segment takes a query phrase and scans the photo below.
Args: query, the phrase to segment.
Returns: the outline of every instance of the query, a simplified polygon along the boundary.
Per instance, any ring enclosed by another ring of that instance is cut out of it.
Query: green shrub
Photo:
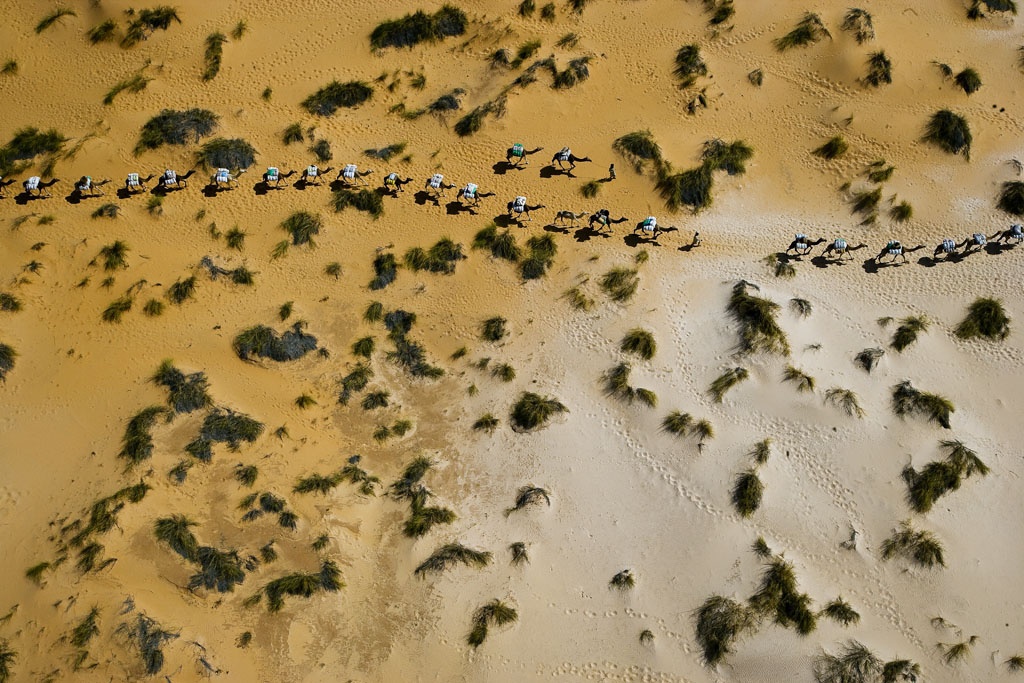
[[[216,138],[205,143],[196,154],[196,162],[204,168],[213,169],[219,168],[238,169],[246,169],[254,164],[256,151],[250,143],[243,139],[238,138],[234,139]]]
[[[358,81],[352,81],[344,83],[333,81],[305,99],[300,105],[310,113],[319,116],[330,117],[340,108],[351,108],[356,107],[372,98],[373,90],[371,86],[364,82]]]
[[[558,414],[568,412],[568,408],[556,399],[529,392],[523,392],[513,406],[510,417],[511,424],[518,429],[525,431],[533,430],[545,426],[552,417]]]
[[[973,140],[968,123],[965,118],[956,114],[949,110],[941,110],[933,114],[926,126],[923,139],[928,142],[951,154],[959,154],[969,159],[971,145]]]
[[[266,358],[279,362],[291,361],[302,357],[317,348],[317,340],[314,336],[304,333],[301,322],[296,324],[279,336],[273,329],[263,325],[258,325],[242,331],[234,339],[233,348],[240,359],[251,360],[255,357]]]
[[[141,130],[140,137],[135,149],[136,154],[149,150],[157,149],[165,144],[180,145],[197,142],[203,137],[210,135],[217,126],[219,117],[208,110],[194,108],[183,111],[166,109],[146,123]]]
[[[369,189],[354,190],[346,188],[340,188],[332,192],[331,204],[335,211],[339,212],[350,207],[370,214],[372,218],[376,219],[383,215],[384,209],[382,196]]]
[[[465,33],[468,20],[463,11],[450,5],[445,5],[433,14],[427,14],[421,11],[406,15],[400,19],[386,21],[378,25],[370,35],[370,46],[375,50],[391,47],[411,47],[422,42],[438,42],[448,37],[459,36]]]
[[[993,341],[1000,341],[1006,339],[1010,332],[1010,319],[1006,313],[1001,301],[993,298],[982,297],[975,300],[968,308],[967,316],[955,327],[955,334],[962,339],[968,339],[980,337]]]

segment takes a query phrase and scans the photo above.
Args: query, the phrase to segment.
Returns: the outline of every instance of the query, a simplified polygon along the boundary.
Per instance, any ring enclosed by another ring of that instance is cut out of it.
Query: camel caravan
[[[299,173],[296,189],[328,185],[337,190],[349,190],[370,187],[369,176],[376,172],[372,169],[360,170],[357,164],[347,163],[339,171],[333,184],[323,181],[335,168],[310,164],[300,172],[269,165],[254,188],[259,195],[273,189],[284,189],[284,182]],[[1024,226],[1016,223],[990,236],[976,232],[959,242],[951,238],[944,239],[933,251],[933,258],[956,259],[987,249],[1011,248],[1024,242]],[[197,171],[194,166],[184,174],[168,168],[160,174],[141,175],[138,171],[129,173],[117,196],[124,199],[145,192],[169,193],[187,189],[189,178]],[[868,247],[863,243],[852,245],[844,238],[812,238],[798,232],[781,256],[807,257],[820,245],[825,245],[816,259],[837,262],[854,259],[852,252]],[[602,208],[592,212],[563,209],[556,211],[549,228],[589,230],[593,234],[608,236],[614,231],[613,226],[629,221],[625,215],[613,219],[609,209]],[[878,265],[908,263],[907,255],[925,248],[923,244],[906,248],[899,240],[889,239],[879,253],[867,260]],[[477,183],[469,182],[457,189],[454,206],[474,214],[482,199],[497,196],[495,191],[483,191]],[[546,208],[545,204],[529,204],[526,196],[518,195],[507,203],[504,219],[521,226],[533,220],[532,213]],[[495,165],[495,173],[504,173],[501,167],[522,169],[529,165],[529,157],[543,151],[544,147],[527,148],[523,143],[515,143],[505,150],[505,161]],[[207,196],[239,187],[239,177],[249,169],[216,168],[205,189]],[[566,146],[555,152],[541,177],[553,170],[570,176],[578,164],[592,162],[589,157],[576,155]],[[423,196],[437,204],[457,187],[438,172],[426,179],[422,192],[417,193],[417,202],[423,203]],[[82,176],[73,185],[69,201],[104,196],[104,187],[111,179],[94,180],[91,176]],[[635,225],[631,234],[656,245],[660,235],[678,230],[675,226],[663,227],[655,216],[648,216]],[[56,178],[45,180],[39,176],[31,176],[22,182],[23,192],[18,199],[24,201],[51,197],[50,188],[60,181]],[[397,198],[414,179],[390,170],[382,177],[380,187],[374,189],[379,195]],[[679,249],[686,251],[703,243],[699,232],[695,232],[691,243]],[[0,177],[0,199],[15,179]],[[609,171],[609,178],[615,178],[613,163]],[[158,184],[150,190],[149,185],[155,178]]]

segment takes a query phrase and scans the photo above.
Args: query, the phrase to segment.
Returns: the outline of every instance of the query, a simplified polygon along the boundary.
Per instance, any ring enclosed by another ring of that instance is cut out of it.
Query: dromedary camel
[[[617,219],[611,219],[610,214],[608,209],[600,209],[589,217],[588,224],[592,230],[596,222],[598,226],[598,231],[602,231],[607,228],[611,232],[611,225],[626,222],[629,218],[624,216]]]
[[[301,179],[305,185],[320,185],[320,176],[324,176],[332,171],[334,167],[329,167],[325,169],[320,169],[316,164],[310,165],[302,172]]]
[[[826,245],[821,254],[822,257],[827,257],[834,256],[840,260],[848,254],[851,260],[853,256],[850,252],[868,247],[863,243],[853,246],[849,245],[846,239],[841,238],[837,238],[830,243]]]
[[[591,162],[591,159],[587,157],[578,157],[573,155],[569,147],[564,147],[555,154],[552,159],[552,165],[557,164],[560,170],[571,172],[575,167],[577,162]],[[564,164],[569,164],[567,169]]]
[[[59,181],[56,177],[49,181],[43,182],[39,176],[33,176],[22,182],[25,194],[31,197],[50,197],[51,195],[48,189]]]
[[[232,184],[237,187],[238,183],[237,178],[249,169],[240,169],[237,174],[232,174],[228,168],[218,168],[215,173],[211,178],[210,185],[217,190],[224,189],[233,189]]]
[[[391,172],[384,177],[383,182],[383,186],[385,193],[391,194],[393,196],[397,196],[398,193],[404,192],[403,186],[413,181],[413,179],[409,177],[403,179],[396,172]]]
[[[933,253],[933,257],[937,257],[940,255],[944,255],[948,258],[957,254],[958,246],[954,239],[946,238],[936,247]]]
[[[94,182],[90,176],[82,176],[75,184],[75,191],[81,198],[102,196],[105,193],[99,188],[111,182],[109,178]]]
[[[640,232],[645,233],[653,240],[656,241],[659,234],[668,231],[675,231],[677,228],[671,226],[668,228],[662,228],[658,225],[656,217],[649,216],[634,227],[633,234]]]
[[[431,191],[433,198],[437,199],[446,195],[446,191],[457,187],[453,184],[445,184],[443,174],[435,173],[426,181],[425,188]]]
[[[295,170],[291,170],[286,173],[282,173],[278,167],[268,167],[262,178],[263,183],[269,188],[272,183],[274,188],[279,188],[282,180],[289,178],[297,172]]]
[[[554,225],[559,225],[573,227],[577,227],[578,221],[587,215],[585,211],[578,213],[568,210],[562,210],[557,212],[554,221]]]
[[[544,147],[538,147],[529,151],[520,143],[516,143],[506,150],[506,161],[512,166],[516,167],[529,165],[528,156],[542,151]]]
[[[793,240],[786,251],[787,255],[791,251],[795,251],[798,255],[803,256],[810,254],[814,246],[826,242],[825,238],[821,238],[811,241],[805,234],[799,233],[795,235]]]
[[[459,189],[457,193],[457,199],[465,201],[466,206],[471,207],[477,207],[481,198],[496,196],[495,192],[481,192],[476,184],[472,183],[467,183],[467,185]]]
[[[179,175],[174,171],[170,169],[165,170],[160,180],[162,188],[166,191],[182,189],[187,188],[187,181],[190,176],[194,174],[195,169],[193,168],[183,175]]]
[[[531,211],[546,208],[544,205],[528,205],[526,196],[517,196],[515,199],[507,204],[508,216],[518,221],[522,221],[522,215],[525,214],[528,221],[532,220],[530,213]]]
[[[339,172],[337,179],[341,181],[343,186],[348,187],[359,185],[365,186],[369,184],[365,177],[375,172],[371,169],[364,171],[359,171],[356,164],[346,164]]]
[[[990,239],[995,242],[1001,243],[1009,241],[1018,244],[1024,241],[1024,227],[1020,224],[1012,224],[1009,228],[1003,231],[996,232]]]
[[[985,247],[988,242],[987,237],[981,233],[974,233],[965,239],[958,247],[962,247],[965,249],[964,254],[965,256],[971,253],[973,253],[972,250],[980,251]]]
[[[152,180],[155,176],[155,174],[151,174],[143,179],[138,173],[129,173],[126,179],[125,185],[125,189],[128,194],[133,194],[147,190],[146,184]]]
[[[0,198],[4,195],[5,188],[11,185],[16,181],[12,177],[11,179],[3,180],[2,176],[0,176]]]
[[[903,262],[907,262],[906,254],[914,252],[926,247],[922,244],[915,247],[907,249],[897,240],[889,240],[884,248],[874,258],[875,262],[881,264],[886,256],[892,257],[892,263],[898,258],[902,258]]]

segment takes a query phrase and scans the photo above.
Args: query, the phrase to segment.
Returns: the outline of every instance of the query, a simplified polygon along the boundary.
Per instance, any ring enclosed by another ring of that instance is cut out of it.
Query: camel
[[[559,225],[567,225],[570,227],[577,227],[577,222],[586,215],[586,212],[575,213],[568,210],[557,211],[554,221],[554,224]]]
[[[5,188],[11,185],[16,181],[13,179],[3,180],[2,176],[0,176],[0,196],[3,196]]]
[[[47,188],[51,187],[59,181],[59,179],[54,178],[44,183],[39,176],[33,176],[22,182],[25,194],[29,196],[40,197],[50,197],[51,195]]]
[[[286,173],[281,173],[278,167],[268,167],[262,178],[263,183],[269,188],[273,182],[273,188],[279,188],[281,181],[290,177],[296,173],[296,170],[291,170]]]
[[[481,198],[496,196],[495,192],[488,192],[486,193],[480,192],[478,186],[473,183],[468,183],[467,185],[459,189],[457,195],[457,199],[462,200],[466,200],[466,205],[470,207],[477,207]]]
[[[868,247],[863,242],[855,246],[850,246],[846,240],[842,238],[838,238],[826,245],[821,254],[822,257],[828,257],[835,254],[837,258],[841,260],[845,255],[849,255],[850,259],[854,258],[850,252]]]
[[[995,242],[1001,243],[1011,241],[1016,244],[1024,242],[1024,227],[1020,224],[1013,224],[1006,230],[997,232],[989,239]]]
[[[527,221],[531,220],[530,211],[546,208],[544,205],[537,205],[531,206],[527,204],[527,198],[524,196],[517,196],[515,199],[507,204],[508,214],[509,218],[514,218],[518,221],[522,221],[521,216],[525,213]]]
[[[985,247],[988,242],[988,238],[983,233],[974,233],[957,246],[964,248],[964,256],[971,254],[975,247],[977,251],[981,251]]]
[[[907,261],[906,254],[925,248],[923,244],[908,249],[903,246],[899,240],[889,240],[885,246],[874,259],[875,262],[881,264],[882,260],[885,256],[891,256],[894,263],[898,256],[902,259],[905,264]]]
[[[591,162],[591,159],[586,157],[577,157],[573,155],[569,147],[564,147],[555,154],[552,159],[552,165],[557,164],[560,170],[571,172],[575,167],[577,162]],[[569,164],[568,169],[564,167],[565,162]]]
[[[167,191],[172,190],[183,189],[187,187],[187,181],[190,176],[194,174],[195,168],[189,170],[186,174],[179,176],[174,170],[166,169],[160,180],[162,188]]]
[[[211,178],[210,185],[218,190],[222,188],[228,189],[232,189],[232,182],[236,187],[238,183],[237,178],[249,169],[241,169],[238,173],[233,175],[227,168],[218,168],[216,172]]]
[[[943,254],[948,258],[955,255],[959,246],[954,239],[946,238],[936,247],[933,253],[933,257],[937,257],[941,254]]]
[[[143,179],[139,173],[129,173],[126,179],[125,185],[125,189],[128,194],[134,194],[134,193],[147,190],[146,184],[152,180],[155,176],[155,174],[151,174]]]
[[[111,182],[110,178],[94,182],[90,176],[82,176],[75,184],[75,192],[81,197],[91,197],[102,196],[104,193],[99,188]]]
[[[512,167],[526,166],[529,162],[527,157],[543,150],[543,147],[538,147],[529,151],[520,143],[516,143],[506,151],[506,160]]]
[[[431,191],[434,199],[438,199],[439,197],[446,196],[446,191],[457,187],[453,184],[448,184],[444,183],[444,178],[443,174],[435,173],[426,181],[425,188]]]
[[[795,251],[798,255],[803,256],[810,254],[814,246],[826,242],[825,238],[820,238],[811,242],[808,238],[806,234],[798,233],[786,251],[787,255],[791,251]]]
[[[334,167],[329,167],[325,169],[320,169],[316,164],[310,165],[302,172],[301,179],[307,185],[320,185],[319,178],[324,175],[332,171]]]
[[[675,227],[671,227],[663,229],[658,225],[656,217],[652,216],[648,216],[635,227],[632,234],[639,232],[647,233],[653,241],[656,241],[659,234],[663,232],[676,229]]]
[[[609,210],[605,209],[600,209],[589,217],[588,224],[592,230],[596,222],[599,226],[599,231],[603,231],[606,227],[610,232],[612,224],[617,224],[625,222],[629,220],[628,218],[623,216],[618,219],[611,219]]]
[[[337,177],[345,187],[349,187],[357,185],[369,185],[364,177],[375,172],[371,169],[360,172],[355,164],[346,164],[339,173]]]
[[[392,172],[384,177],[383,182],[384,191],[391,194],[393,196],[397,196],[398,193],[404,192],[403,186],[413,181],[413,179],[408,177],[403,179],[396,172]]]

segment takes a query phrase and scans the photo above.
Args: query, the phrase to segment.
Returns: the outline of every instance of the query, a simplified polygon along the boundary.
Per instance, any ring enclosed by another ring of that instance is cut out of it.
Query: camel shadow
[[[63,199],[69,204],[76,205],[81,203],[84,198],[80,191],[77,188],[70,193]]]
[[[123,187],[117,189],[116,194],[117,199],[130,199],[133,195],[127,188]]]
[[[492,166],[492,169],[495,175],[504,175],[513,170],[520,171],[527,167],[524,165],[515,165],[505,161],[499,161]]]
[[[841,260],[831,260],[822,255],[815,256],[810,259],[811,264],[818,268],[826,269],[832,266],[841,266],[845,265],[845,261]]]
[[[604,238],[608,238],[612,236],[611,232],[598,231],[588,226],[578,228],[573,236],[575,241],[580,243],[588,241],[593,238],[599,236]]]
[[[27,205],[31,201],[41,199],[45,199],[49,197],[43,196],[33,195],[27,192],[23,191],[14,197],[15,203],[22,206]]]
[[[989,242],[984,248],[986,252],[991,255],[999,255],[1014,248],[1017,244],[1008,244]]]
[[[267,182],[263,181],[259,181],[253,184],[253,191],[256,196],[263,196],[267,195],[272,188]],[[273,189],[283,189],[278,187]]]
[[[454,200],[449,202],[445,205],[446,215],[458,215],[464,212],[474,216],[477,215],[477,211],[471,206],[463,205],[460,201]]]
[[[519,227],[523,227],[522,222],[512,218],[507,214],[499,214],[493,218],[493,222],[499,227],[505,228],[509,228],[514,225]]]
[[[548,224],[543,226],[543,230],[547,232],[563,234],[569,234],[570,230],[569,227],[552,224]]]
[[[204,186],[201,191],[204,197],[211,198],[217,197],[219,193],[219,189],[216,184],[211,183]]]
[[[436,206],[440,206],[439,198],[436,196],[424,190],[421,190],[415,193],[414,198],[415,203],[422,206],[427,204],[428,202],[432,203]]]
[[[561,169],[550,163],[549,165],[542,167],[540,171],[540,177],[545,179],[553,177],[557,175],[563,175],[567,177],[573,178],[577,177],[568,169]]]
[[[876,258],[872,258],[864,261],[862,267],[866,273],[873,274],[877,274],[881,269],[897,268],[906,265],[906,262],[891,261],[882,263],[878,262]]]
[[[638,247],[642,245],[662,246],[655,238],[643,237],[632,233],[624,236],[623,240],[626,245],[632,248]]]
[[[687,252],[692,251],[696,246],[700,246],[692,243],[690,244],[689,244],[678,247],[678,251]]]

